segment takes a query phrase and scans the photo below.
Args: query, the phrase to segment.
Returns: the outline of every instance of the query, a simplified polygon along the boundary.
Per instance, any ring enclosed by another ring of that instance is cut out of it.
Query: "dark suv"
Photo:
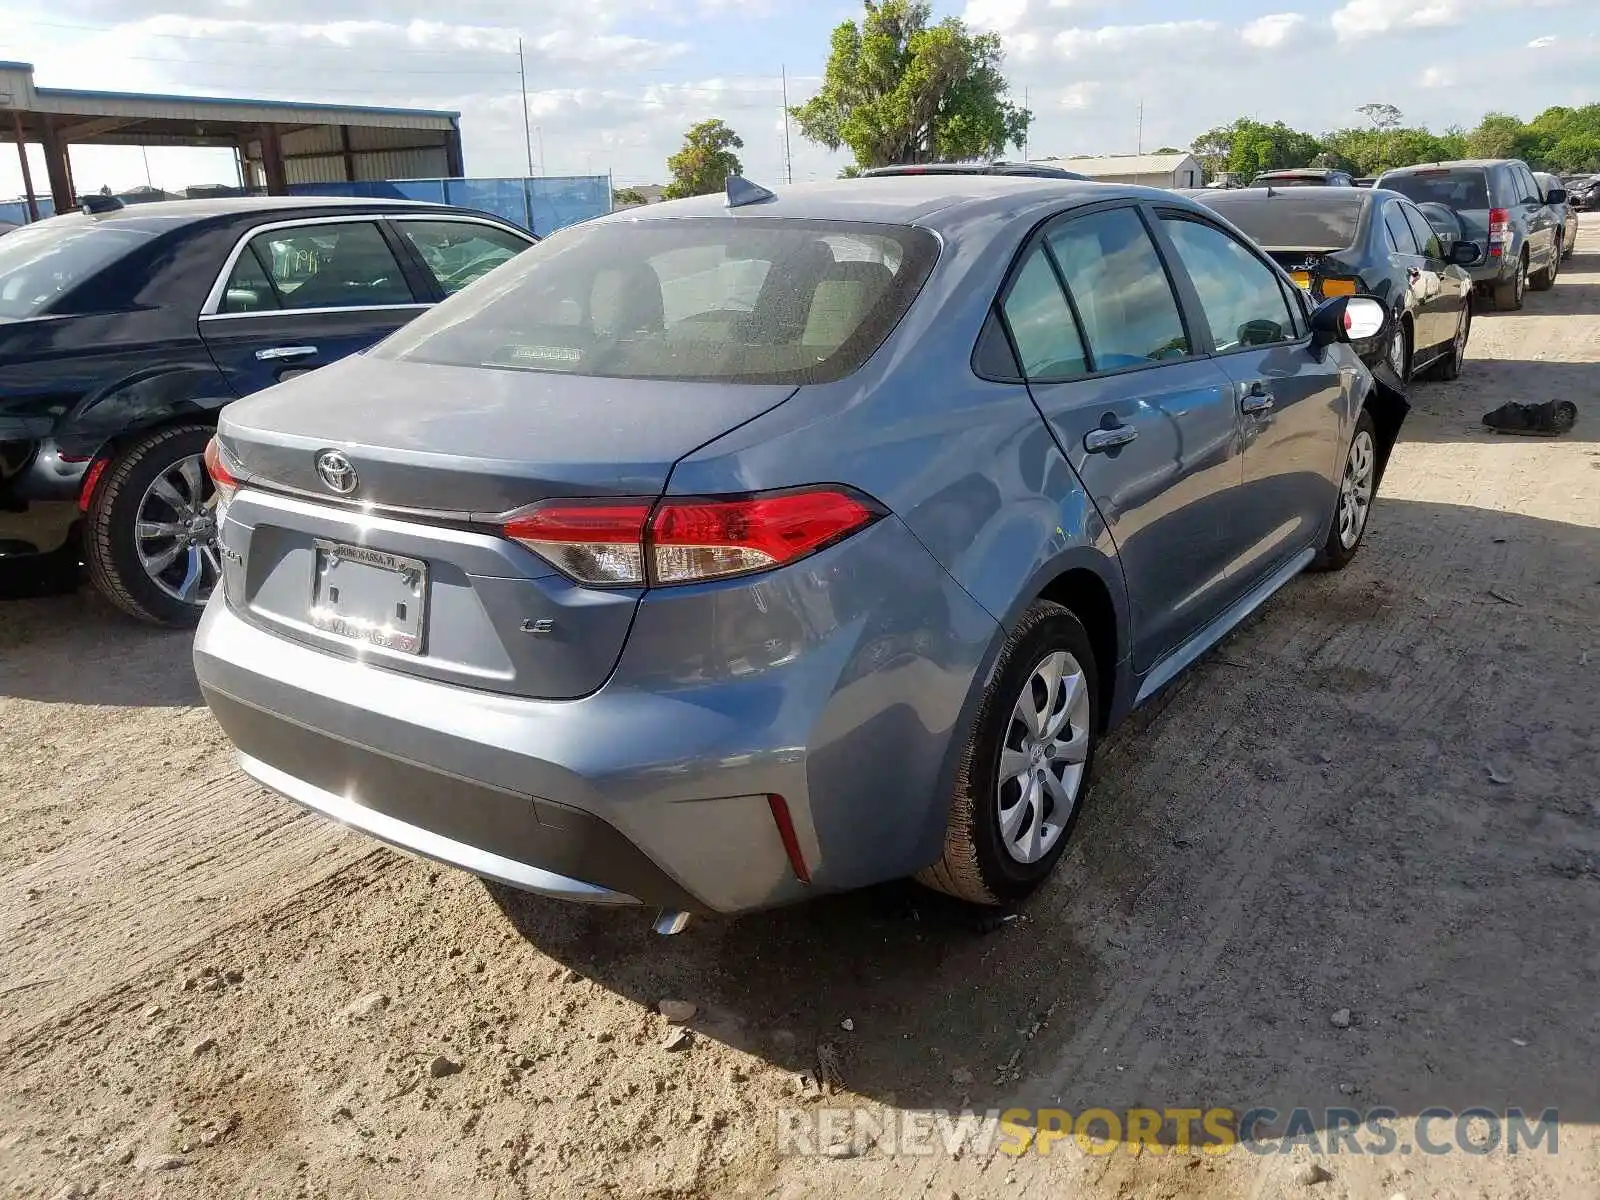
[[[1479,290],[1491,296],[1497,310],[1520,310],[1526,289],[1545,290],[1552,286],[1560,270],[1559,220],[1551,206],[1565,202],[1565,189],[1543,190],[1526,164],[1519,160],[1463,160],[1402,168],[1385,173],[1375,186],[1401,193],[1416,203],[1434,226],[1457,241],[1471,241],[1487,247],[1487,258],[1468,270]]]
[[[1349,172],[1330,168],[1305,167],[1307,168],[1283,169],[1264,172],[1254,177],[1250,184],[1252,188],[1272,187],[1276,188],[1291,187],[1318,187],[1325,186],[1348,187],[1355,186],[1355,181]]]

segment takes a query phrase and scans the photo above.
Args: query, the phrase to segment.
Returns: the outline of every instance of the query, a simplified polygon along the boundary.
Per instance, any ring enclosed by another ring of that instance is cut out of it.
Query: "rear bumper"
[[[541,701],[470,689],[391,671],[295,642],[241,619],[218,592],[197,631],[193,661],[204,695],[251,776],[292,800],[399,847],[520,888],[569,900],[734,913],[905,875],[937,857],[942,842],[956,730],[999,629],[892,517],[793,568],[753,579],[652,593],[643,601],[617,671],[601,690],[578,700]],[[810,884],[798,878],[767,798],[784,796]]]

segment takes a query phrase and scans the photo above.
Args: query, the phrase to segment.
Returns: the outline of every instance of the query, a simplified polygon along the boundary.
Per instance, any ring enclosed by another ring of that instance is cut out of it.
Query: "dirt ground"
[[[242,779],[194,687],[185,636],[134,628],[88,594],[0,604],[0,1195],[29,1197],[1032,1196],[1600,1197],[1600,351],[1600,220],[1590,216],[1566,274],[1522,312],[1480,318],[1460,382],[1419,384],[1361,556],[1341,575],[1301,578],[1104,746],[1091,803],[1058,876],[1012,920],[989,928],[907,884],[657,938],[640,912],[587,910],[492,891],[468,876],[407,858],[303,813]],[[821,1158],[777,1154],[777,1111],[848,1104],[932,1108],[960,1106],[1394,1108],[1403,1130],[1427,1107],[1560,1110],[1559,1154],[1323,1155],[1289,1141],[1281,1154],[1086,1154],[1069,1139],[1048,1155],[895,1156],[860,1142]],[[1580,426],[1561,440],[1495,438],[1477,420],[1504,399],[1575,399]],[[685,1046],[655,1009],[663,996],[698,1005]]]

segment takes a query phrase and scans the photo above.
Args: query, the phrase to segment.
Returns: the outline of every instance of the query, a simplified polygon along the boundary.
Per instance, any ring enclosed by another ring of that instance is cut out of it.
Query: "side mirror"
[[[1310,323],[1313,344],[1320,347],[1340,342],[1351,343],[1371,341],[1383,334],[1389,322],[1389,311],[1382,302],[1371,296],[1340,296],[1326,301],[1313,310]]]
[[[1449,252],[1449,261],[1459,266],[1467,267],[1478,263],[1483,257],[1482,249],[1477,243],[1466,241],[1459,241],[1451,245]]]
[[[1558,188],[1550,190],[1545,197],[1545,203],[1549,205],[1558,205],[1566,203],[1568,198],[1569,193],[1566,189]]]

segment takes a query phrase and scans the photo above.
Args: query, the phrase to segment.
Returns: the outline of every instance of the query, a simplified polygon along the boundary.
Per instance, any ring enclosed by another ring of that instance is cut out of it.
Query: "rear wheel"
[[[1517,267],[1512,279],[1493,284],[1493,300],[1496,311],[1514,311],[1522,309],[1527,282],[1528,261],[1525,255],[1519,258]]]
[[[1403,318],[1395,321],[1395,328],[1386,351],[1386,363],[1402,384],[1408,383],[1412,352],[1411,341],[1412,337],[1410,324]]]
[[[1378,458],[1376,427],[1370,412],[1363,408],[1348,450],[1340,483],[1334,516],[1325,544],[1311,565],[1313,570],[1330,571],[1342,569],[1354,556],[1360,546],[1376,491]]]
[[[1472,323],[1472,309],[1470,299],[1464,302],[1457,330],[1450,347],[1434,369],[1434,374],[1437,379],[1448,381],[1458,379],[1463,366]]]
[[[203,453],[212,431],[209,427],[186,425],[157,430],[128,445],[106,470],[87,513],[84,528],[84,550],[91,580],[101,593],[129,614],[151,623],[177,628],[195,626],[221,572],[215,541],[212,486],[204,468]]]
[[[1064,851],[1087,790],[1100,715],[1097,666],[1088,633],[1068,608],[1041,600],[1029,608],[1007,642],[975,720],[972,735],[957,771],[942,858],[916,875],[921,883],[959,898],[985,905],[1009,904],[1023,899],[1047,877]]]

